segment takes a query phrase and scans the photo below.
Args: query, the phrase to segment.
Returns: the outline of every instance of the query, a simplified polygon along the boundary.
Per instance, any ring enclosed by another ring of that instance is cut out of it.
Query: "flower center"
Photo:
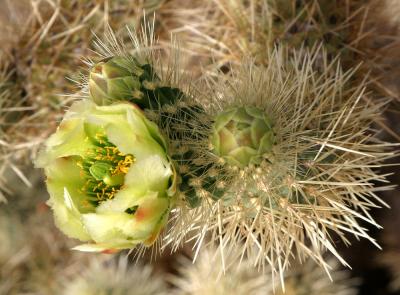
[[[87,180],[81,190],[88,198],[89,202],[96,206],[97,206],[102,202],[114,198],[115,195],[120,189],[124,183],[124,178],[130,167],[135,161],[134,155],[129,154],[125,154],[119,151],[117,147],[107,140],[106,136],[101,134],[96,134],[95,138],[92,140],[94,147],[88,150],[85,156],[78,164],[81,169],[81,174]]]

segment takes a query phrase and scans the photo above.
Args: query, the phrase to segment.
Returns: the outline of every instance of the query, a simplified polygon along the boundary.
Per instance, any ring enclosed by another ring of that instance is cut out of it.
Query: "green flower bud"
[[[89,88],[90,98],[98,105],[108,105],[116,101],[129,101],[135,103],[143,109],[147,108],[156,109],[163,105],[172,103],[178,99],[181,95],[179,89],[160,85],[161,81],[150,64],[140,64],[133,56],[116,56],[105,59],[94,65],[90,72],[89,83]]]
[[[236,166],[243,168],[251,164],[259,165],[263,158],[269,158],[272,151],[272,147],[274,143],[274,136],[272,126],[270,121],[266,115],[262,110],[255,107],[238,107],[222,112],[216,116],[212,129],[212,134],[210,140],[213,147],[213,151],[217,156],[221,157],[230,165]]]
[[[166,222],[173,202],[176,188],[176,174],[167,154],[166,144],[156,125],[148,120],[135,105],[127,103],[115,104],[111,106],[97,106],[89,101],[75,103],[66,114],[56,133],[48,139],[36,162],[37,167],[44,168],[47,179],[47,186],[50,196],[49,204],[53,210],[56,224],[66,235],[89,243],[76,248],[86,251],[100,251],[130,248],[139,243],[150,245],[155,241]]]

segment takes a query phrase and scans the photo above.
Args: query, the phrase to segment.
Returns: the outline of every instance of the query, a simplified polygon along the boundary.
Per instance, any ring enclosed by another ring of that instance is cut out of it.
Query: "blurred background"
[[[43,141],[54,131],[66,108],[79,94],[80,90],[76,82],[80,79],[79,74],[86,71],[83,59],[97,59],[93,49],[96,34],[101,36],[109,24],[120,38],[127,38],[125,26],[140,28],[145,18],[152,20],[155,13],[155,31],[161,47],[168,48],[172,32],[180,41],[181,53],[184,58],[186,71],[190,71],[194,77],[201,75],[201,68],[214,67],[222,69],[230,62],[237,62],[240,51],[246,50],[255,56],[272,45],[263,39],[252,37],[250,27],[263,27],[265,19],[250,18],[230,11],[226,5],[249,7],[258,1],[230,0],[112,0],[0,0],[0,294],[223,294],[272,294],[273,283],[267,274],[260,274],[247,265],[217,286],[208,286],[207,275],[210,271],[206,253],[195,266],[190,262],[191,250],[184,248],[173,254],[167,252],[155,261],[146,256],[136,265],[133,257],[124,252],[116,255],[82,253],[69,250],[77,242],[66,238],[54,226],[51,212],[46,204],[47,195],[42,171],[33,168],[32,161]],[[362,80],[369,73],[368,90],[370,100],[391,99],[382,118],[377,119],[375,128],[381,130],[380,137],[391,142],[400,142],[400,0],[354,1],[283,0],[270,2],[276,9],[271,27],[272,43],[284,42],[292,46],[301,46],[303,41],[321,43],[334,56],[341,54],[344,68],[361,64],[356,80]],[[399,187],[378,193],[392,209],[380,208],[371,212],[383,229],[370,228],[371,234],[383,248],[379,249],[366,240],[352,240],[352,247],[336,244],[352,268],[347,270],[337,265],[333,275],[333,285],[319,267],[308,265],[288,273],[286,294],[400,294],[400,210]],[[338,15],[329,15],[329,23],[321,17],[312,17],[313,30],[300,26],[292,27],[299,18],[290,14],[282,21],[276,20],[287,12],[278,10],[293,6],[300,11],[327,2],[334,3]],[[383,168],[393,185],[400,184],[399,166],[388,165]],[[400,159],[391,159],[387,164],[395,164]],[[339,41],[331,36],[340,36]]]

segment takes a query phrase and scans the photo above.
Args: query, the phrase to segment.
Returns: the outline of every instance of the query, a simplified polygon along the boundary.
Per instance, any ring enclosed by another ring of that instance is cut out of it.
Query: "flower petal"
[[[67,189],[64,189],[64,196],[63,200],[55,198],[51,198],[48,203],[53,210],[56,224],[59,229],[63,231],[66,235],[72,238],[76,238],[82,241],[86,241],[90,240],[90,237],[83,226],[80,216],[81,216],[75,205],[74,206],[73,201]]]
[[[97,208],[97,212],[123,212],[127,209],[141,203],[141,199],[148,196],[149,194],[153,194],[157,197],[167,197],[166,192],[168,188],[170,178],[172,174],[171,168],[165,164],[159,156],[152,156],[133,164],[125,177],[125,183],[122,189],[117,193],[113,199],[105,201]],[[162,192],[161,194],[157,192]]]
[[[157,237],[161,229],[165,224],[169,209],[169,200],[166,198],[159,198],[152,194],[145,197],[134,214],[112,212],[83,214],[82,216],[85,227],[94,241],[97,243],[111,244],[111,248],[130,243],[133,245],[140,243],[152,241]]]

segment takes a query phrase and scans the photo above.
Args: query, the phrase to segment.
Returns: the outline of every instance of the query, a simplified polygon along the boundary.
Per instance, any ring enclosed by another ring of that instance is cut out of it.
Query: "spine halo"
[[[302,261],[309,257],[318,263],[329,273],[329,268],[323,253],[329,250],[342,264],[348,265],[335,248],[335,239],[350,245],[347,235],[364,238],[379,246],[362,225],[361,221],[380,227],[369,213],[372,208],[387,206],[377,195],[377,191],[390,189],[385,176],[378,171],[384,161],[397,155],[387,150],[394,146],[378,139],[378,132],[370,126],[387,102],[360,102],[365,90],[365,84],[349,85],[355,70],[343,71],[336,60],[330,60],[326,51],[321,48],[290,50],[283,46],[267,51],[269,63],[260,66],[254,59],[244,60],[242,65],[231,65],[229,73],[215,72],[199,81],[185,82],[176,58],[165,65],[163,57],[180,56],[176,54],[165,55],[156,48],[152,25],[145,27],[140,35],[130,31],[131,47],[118,39],[110,30],[103,40],[97,42],[100,60],[96,63],[89,61],[90,73],[82,85],[83,91],[99,107],[116,105],[115,109],[123,108],[121,102],[129,102],[139,109],[138,117],[145,115],[153,123],[145,123],[147,135],[162,147],[166,162],[172,166],[163,186],[174,188],[172,215],[163,237],[156,239],[162,228],[156,224],[156,235],[150,236],[158,251],[170,246],[174,250],[186,242],[194,241],[197,254],[203,246],[218,245],[224,269],[224,258],[235,248],[239,249],[238,263],[244,256],[260,269],[270,268],[273,275],[278,275],[283,286],[284,273],[294,257]],[[107,166],[100,164],[89,171],[96,180],[108,181]],[[142,211],[135,206],[127,208],[132,215]],[[124,145],[120,136],[115,136],[123,149]],[[158,217],[164,222],[168,213]],[[137,164],[122,166],[128,170]],[[124,189],[124,183],[120,181],[118,185]],[[132,176],[130,184],[136,183]],[[170,204],[164,212],[169,213]]]

